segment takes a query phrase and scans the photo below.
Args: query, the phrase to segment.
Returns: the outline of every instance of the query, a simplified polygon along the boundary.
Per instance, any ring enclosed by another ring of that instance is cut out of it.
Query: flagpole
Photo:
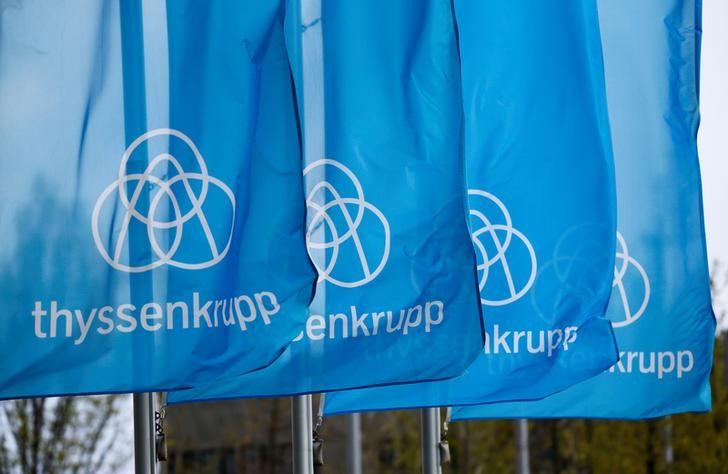
[[[291,2],[292,16],[300,21],[294,41],[301,42],[292,46],[295,50],[300,48],[301,62],[297,66],[301,76],[301,84],[297,89],[301,93],[302,117],[303,126],[302,130],[303,160],[304,166],[325,157],[325,110],[323,94],[324,87],[323,40],[321,22],[321,0],[299,0]],[[313,448],[312,395],[300,395],[292,398],[293,462],[293,474],[313,474]],[[325,302],[325,285],[321,285],[316,288],[316,297]],[[322,228],[315,232],[324,232]]]
[[[353,413],[348,416],[349,432],[348,461],[349,465],[348,474],[362,474],[362,450],[361,427],[361,417],[360,413]]]
[[[122,69],[123,81],[125,142],[129,143],[147,130],[147,107],[146,94],[142,0],[130,0],[119,3],[119,13],[122,25],[121,36]],[[134,451],[135,474],[153,474],[156,467],[154,458],[153,403],[152,393],[133,393]],[[133,303],[138,305],[140,301],[148,301],[153,293],[152,281],[149,275],[134,275],[130,280],[130,295]],[[129,237],[129,250],[131,254],[150,246],[148,242],[134,234]],[[134,340],[134,354],[146,358],[150,357],[151,351],[147,346],[139,347],[139,340]],[[144,192],[141,199],[148,199],[148,193]]]
[[[528,419],[518,419],[514,421],[515,425],[515,429],[517,450],[517,474],[530,474],[529,438],[528,425]]]
[[[292,427],[293,463],[293,474],[313,474],[313,461],[312,428],[311,415],[312,411],[311,404],[311,395],[301,395],[292,397],[292,409],[291,413]]]
[[[422,461],[422,474],[441,474],[441,467],[439,461],[438,445],[439,441],[439,433],[438,435],[440,421],[439,408],[426,408],[420,410],[421,424],[421,439]]]
[[[154,446],[152,432],[152,393],[133,393],[134,448],[135,474],[154,474],[155,469],[154,452]]]

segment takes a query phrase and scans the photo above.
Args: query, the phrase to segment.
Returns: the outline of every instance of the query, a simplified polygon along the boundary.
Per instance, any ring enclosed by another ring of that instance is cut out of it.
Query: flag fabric
[[[617,354],[609,321],[603,318],[611,290],[616,225],[613,166],[596,1],[573,0],[554,4],[537,0],[458,0],[454,2],[460,41],[465,122],[464,145],[472,238],[478,259],[478,273],[485,330],[485,349],[463,376],[447,381],[329,393],[326,402],[326,413],[482,403],[488,401],[538,399],[602,372],[616,361]]]
[[[475,268],[475,256],[468,232],[463,162],[460,156],[462,114],[456,37],[449,2],[435,1],[338,0],[330,2],[303,2],[299,20],[291,9],[292,36],[289,40],[293,65],[300,64],[297,88],[303,109],[308,249],[320,275],[306,328],[278,361],[261,371],[219,383],[169,394],[169,403],[205,399],[285,395],[393,383],[440,379],[461,374],[482,349],[483,340]]]
[[[618,198],[619,234],[614,272],[614,287],[608,313],[614,327],[620,353],[619,361],[604,373],[563,392],[535,402],[494,404],[454,409],[453,419],[523,417],[582,417],[636,419],[657,417],[680,412],[711,410],[710,380],[715,324],[710,301],[709,275],[706,258],[696,137],[699,119],[698,101],[700,28],[701,11],[699,0],[653,0],[637,2],[626,0],[602,0],[599,4],[605,59],[609,110],[614,143]]]
[[[258,369],[276,359],[304,325],[316,276],[306,252],[300,144],[294,95],[283,31],[283,6],[279,0],[200,2],[191,0],[161,1],[3,1],[0,10],[0,226],[4,239],[0,254],[0,290],[5,307],[0,318],[0,398],[174,389]]]

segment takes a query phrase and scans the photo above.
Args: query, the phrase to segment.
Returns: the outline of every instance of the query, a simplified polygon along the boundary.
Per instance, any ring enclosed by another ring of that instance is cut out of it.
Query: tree
[[[53,474],[57,473],[88,474],[118,471],[126,455],[114,451],[119,432],[118,419],[120,395],[107,396],[22,399],[4,402],[1,407],[4,425],[0,432],[0,474]]]

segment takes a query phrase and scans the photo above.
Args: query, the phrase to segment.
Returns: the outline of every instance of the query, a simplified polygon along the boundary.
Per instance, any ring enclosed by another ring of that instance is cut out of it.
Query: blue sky
[[[717,259],[725,265],[724,271],[728,271],[728,2],[724,0],[704,0],[703,43],[701,74],[701,112],[702,118],[699,136],[699,144],[704,200],[704,207],[709,260],[714,263]],[[713,303],[717,313],[728,307],[728,298],[723,297]]]

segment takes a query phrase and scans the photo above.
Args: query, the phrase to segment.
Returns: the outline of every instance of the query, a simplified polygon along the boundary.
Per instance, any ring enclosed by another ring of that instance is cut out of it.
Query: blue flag
[[[327,413],[480,403],[486,401],[541,398],[597,374],[614,363],[617,356],[610,324],[603,318],[610,295],[616,223],[613,168],[596,1],[573,0],[555,5],[538,0],[501,1],[455,0],[455,7],[460,38],[465,126],[464,144],[472,237],[478,258],[478,272],[486,335],[484,352],[462,376],[449,381],[333,393],[326,398]]]
[[[4,306],[0,321],[0,398],[171,389],[252,371],[273,361],[303,327],[316,275],[306,254],[300,146],[293,89],[284,39],[282,3],[276,0],[219,1],[83,1],[42,1],[2,2],[0,36],[0,229],[4,238],[0,254],[0,292]]]
[[[403,2],[340,0],[323,3],[323,9],[303,10],[295,28],[290,43],[295,64],[301,64],[298,87],[304,111],[306,205],[308,212],[308,248],[320,276],[306,328],[278,361],[261,371],[217,384],[169,394],[170,403],[202,399],[283,395],[392,383],[439,379],[459,375],[482,349],[482,327],[475,275],[475,257],[468,233],[462,160],[459,156],[462,114],[456,38],[448,2],[412,0]]]
[[[620,352],[619,362],[603,374],[558,394],[537,402],[496,404],[462,408],[454,411],[454,419],[520,417],[651,418],[679,412],[709,410],[711,405],[709,383],[715,327],[710,301],[709,279],[706,258],[696,137],[699,118],[698,105],[698,78],[700,35],[700,2],[692,0],[655,0],[636,2],[628,0],[602,0],[599,4],[605,58],[608,98],[615,153],[618,198],[619,234],[614,272],[614,287],[608,313],[614,327]]]

